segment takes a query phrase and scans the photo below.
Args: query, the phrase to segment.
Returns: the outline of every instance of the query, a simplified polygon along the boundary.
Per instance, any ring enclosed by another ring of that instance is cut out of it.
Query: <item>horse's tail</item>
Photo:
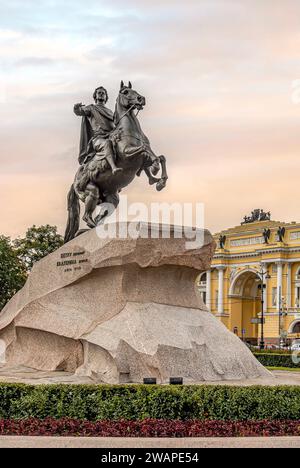
[[[74,188],[74,184],[73,183],[68,194],[68,218],[66,230],[65,232],[64,243],[68,242],[74,238],[79,228],[80,220],[80,207],[79,200]]]

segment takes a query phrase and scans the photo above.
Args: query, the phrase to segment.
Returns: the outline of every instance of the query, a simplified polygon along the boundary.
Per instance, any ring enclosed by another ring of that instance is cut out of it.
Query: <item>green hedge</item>
[[[102,385],[41,385],[33,386],[22,384],[14,384],[0,383],[0,419],[20,419],[32,417],[43,419],[47,417],[59,418],[66,417],[93,421],[102,420],[142,420],[147,418],[160,419],[176,419],[225,420],[300,419],[300,387],[285,386],[279,387],[254,386],[248,387],[214,386],[165,386],[123,385],[116,386]]]
[[[296,368],[300,368],[300,363],[297,364],[293,362],[291,354],[284,354],[264,353],[254,353],[254,355],[263,366],[270,367],[281,367]]]
[[[255,348],[250,348],[250,349],[253,353],[254,354],[276,354],[291,355],[291,351],[288,349],[266,349],[262,350]]]

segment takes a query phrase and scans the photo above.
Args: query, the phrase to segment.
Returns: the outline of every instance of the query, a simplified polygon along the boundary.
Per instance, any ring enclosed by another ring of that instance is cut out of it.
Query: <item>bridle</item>
[[[130,112],[135,109],[135,104],[131,105],[129,109],[123,114],[115,124],[115,126],[119,126],[118,125],[123,118]],[[137,117],[140,111],[140,109],[138,109],[136,114],[135,117]],[[127,98],[128,103],[131,103],[129,102],[134,100],[133,99]]]

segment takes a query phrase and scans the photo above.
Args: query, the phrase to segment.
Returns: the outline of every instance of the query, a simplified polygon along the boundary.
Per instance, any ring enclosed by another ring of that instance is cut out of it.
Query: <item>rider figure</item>
[[[105,106],[108,99],[108,95],[106,89],[100,85],[94,92],[93,96],[95,103],[90,105],[86,106],[81,103],[74,105],[74,113],[79,116],[83,117],[82,123],[80,145],[79,164],[82,165],[94,159],[100,161],[105,159],[111,168],[113,174],[114,174],[123,170],[117,167],[115,161],[115,156],[112,143],[109,137],[110,134],[114,128],[113,115],[112,111]]]
[[[115,155],[110,137],[110,133],[114,130],[113,112],[105,106],[108,99],[108,95],[106,89],[100,85],[94,92],[93,96],[95,104],[85,106],[80,103],[74,105],[74,113],[82,118],[79,159],[79,163],[82,169],[87,166],[86,175],[77,186],[77,190],[81,192],[85,201],[85,213],[83,218],[87,223],[90,228],[95,226],[92,215],[96,207],[100,200],[100,194],[99,189],[93,180],[99,171],[106,171],[105,166],[107,162],[114,175],[123,170],[115,165]]]

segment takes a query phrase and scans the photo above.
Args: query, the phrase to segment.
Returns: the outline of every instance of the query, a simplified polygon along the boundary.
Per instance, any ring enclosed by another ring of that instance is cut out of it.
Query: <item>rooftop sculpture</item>
[[[271,218],[271,213],[269,212],[264,212],[264,210],[262,209],[256,209],[252,211],[250,216],[246,216],[244,217],[244,221],[240,224],[242,225],[251,223],[259,221],[269,221]]]

